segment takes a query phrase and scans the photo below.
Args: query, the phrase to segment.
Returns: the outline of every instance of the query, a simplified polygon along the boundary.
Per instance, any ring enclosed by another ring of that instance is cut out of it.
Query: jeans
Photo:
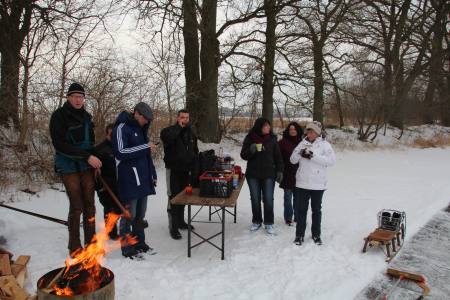
[[[130,253],[135,246],[145,245],[145,235],[143,223],[147,207],[147,197],[142,198],[134,199],[130,201],[125,205],[126,209],[130,212],[131,220],[124,217],[120,218],[120,232],[121,242],[122,254],[126,255]],[[130,235],[130,234],[136,238],[138,243],[134,245],[128,245],[126,235]]]
[[[313,237],[320,237],[321,233],[321,212],[322,198],[325,190],[310,190],[299,188],[295,188],[294,193],[294,198],[297,214],[296,212],[297,221],[296,232],[296,236],[304,236],[306,228],[306,221],[309,204],[309,200],[311,199],[312,218],[312,225],[311,229]]]
[[[284,189],[284,218],[285,222],[287,222],[292,221],[293,215],[294,217],[294,221],[297,221],[296,212],[296,204],[293,198],[294,190],[292,189]]]
[[[263,223],[263,220],[265,225],[273,225],[274,221],[274,194],[275,178],[256,179],[258,178],[247,177],[247,182],[249,187],[252,207],[252,223],[259,224]],[[261,201],[264,203],[264,221],[262,216]]]

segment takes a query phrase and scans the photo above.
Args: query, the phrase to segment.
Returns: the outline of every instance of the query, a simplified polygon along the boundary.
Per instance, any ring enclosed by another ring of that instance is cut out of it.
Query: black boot
[[[295,240],[294,241],[295,244],[299,246],[303,244],[302,243],[304,242],[304,237],[302,236],[296,236]]]
[[[169,230],[171,236],[174,240],[178,240],[182,238],[181,234],[177,228],[176,219],[173,214],[171,210],[166,211],[168,212]]]
[[[322,241],[320,237],[321,236],[313,236],[312,238],[315,244],[320,245],[322,245]]]
[[[184,220],[180,223],[179,228],[179,229],[183,230],[187,230],[189,226]],[[192,224],[191,226],[190,224],[191,230],[194,230],[194,226]]]

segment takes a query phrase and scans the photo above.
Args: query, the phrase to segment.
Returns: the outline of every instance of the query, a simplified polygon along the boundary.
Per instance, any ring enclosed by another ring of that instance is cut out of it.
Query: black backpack
[[[199,187],[199,178],[205,171],[209,171],[214,170],[215,163],[217,160],[217,156],[215,155],[215,151],[213,149],[201,152],[200,152],[195,160],[194,164],[193,171],[191,174],[191,185],[194,187]]]

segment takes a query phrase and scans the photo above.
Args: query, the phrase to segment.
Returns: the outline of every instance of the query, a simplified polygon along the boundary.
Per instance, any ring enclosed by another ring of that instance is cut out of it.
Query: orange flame
[[[70,272],[74,266],[81,267],[81,270],[85,270],[89,272],[91,279],[82,283],[82,292],[89,292],[97,290],[100,286],[102,280],[100,273],[102,269],[101,264],[106,253],[110,252],[120,247],[120,244],[108,245],[109,235],[120,217],[121,216],[110,212],[106,218],[105,223],[100,224],[100,229],[94,236],[90,244],[89,244],[72,258],[68,257],[65,262],[66,267],[62,277],[69,281],[74,279],[79,276],[79,272],[75,269],[74,275]],[[55,283],[52,288],[56,295],[75,295],[74,291],[67,287],[61,288]],[[128,235],[124,238],[121,238],[121,244],[129,245],[133,245],[137,243],[137,239]]]

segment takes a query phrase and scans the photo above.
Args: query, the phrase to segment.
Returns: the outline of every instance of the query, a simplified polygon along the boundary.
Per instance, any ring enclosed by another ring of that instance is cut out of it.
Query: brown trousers
[[[62,176],[63,183],[66,189],[70,204],[69,210],[68,221],[69,239],[68,248],[71,253],[81,247],[80,236],[80,217],[83,213],[84,244],[87,245],[92,239],[95,233],[95,200],[94,196],[95,188],[94,170],[88,170],[82,172],[66,174]]]

